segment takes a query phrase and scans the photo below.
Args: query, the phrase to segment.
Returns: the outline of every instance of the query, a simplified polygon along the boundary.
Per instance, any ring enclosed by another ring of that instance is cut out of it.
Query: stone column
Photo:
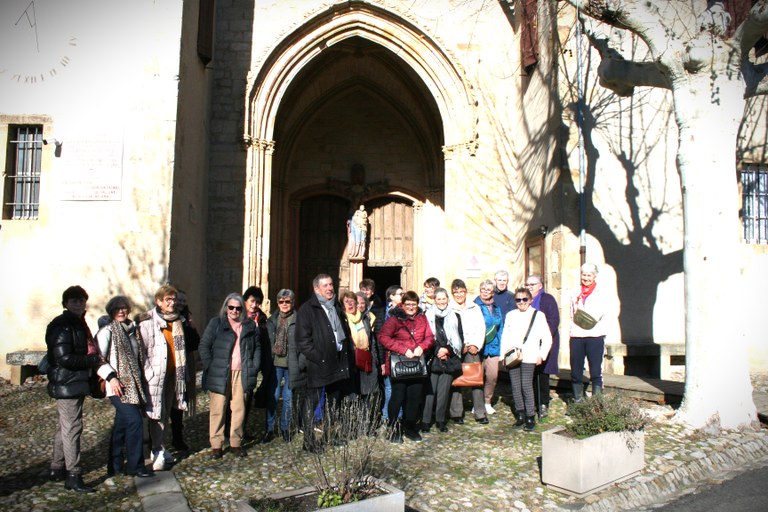
[[[243,289],[251,285],[256,285],[261,287],[266,297],[270,297],[268,288],[270,215],[272,158],[276,142],[269,140],[246,137],[244,141],[248,155],[247,160],[250,171],[247,176],[245,203],[244,253],[243,270]]]

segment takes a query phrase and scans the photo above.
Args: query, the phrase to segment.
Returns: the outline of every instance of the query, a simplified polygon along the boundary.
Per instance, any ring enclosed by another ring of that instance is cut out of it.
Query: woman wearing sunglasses
[[[505,354],[514,347],[522,348],[523,361],[509,370],[516,420],[515,427],[525,426],[525,431],[532,431],[535,427],[535,410],[533,384],[533,377],[536,366],[541,364],[546,359],[552,344],[552,338],[544,313],[530,307],[533,299],[530,291],[523,287],[515,289],[514,298],[516,309],[508,313],[505,318],[504,329],[502,333],[500,353]]]
[[[293,395],[292,391],[295,381],[293,372],[299,373],[295,336],[295,330],[296,312],[294,308],[295,300],[294,292],[289,289],[281,289],[276,296],[277,308],[268,319],[267,323],[274,368],[272,381],[269,388],[274,400],[275,407],[267,407],[267,434],[274,431],[276,421],[278,400],[282,397],[282,406],[280,414],[279,426],[282,438],[287,442],[291,441],[290,423],[292,412]]]
[[[260,332],[255,322],[246,316],[243,297],[236,293],[231,293],[225,298],[219,315],[211,319],[201,340],[199,350],[203,368],[203,388],[210,391],[210,408],[209,437],[213,459],[220,459],[223,453],[224,431],[226,411],[231,407],[230,447],[233,454],[238,457],[245,457],[247,453],[242,446],[246,396],[250,395],[256,385],[261,356],[260,341]]]

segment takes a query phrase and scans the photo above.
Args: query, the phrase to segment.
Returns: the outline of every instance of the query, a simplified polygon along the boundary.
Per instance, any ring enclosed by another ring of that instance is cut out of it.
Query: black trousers
[[[406,424],[410,426],[414,425],[420,417],[420,411],[423,388],[425,378],[419,378],[421,379],[391,380],[392,392],[388,407],[388,415],[391,420],[398,417],[398,412],[404,404],[404,414],[403,418]]]

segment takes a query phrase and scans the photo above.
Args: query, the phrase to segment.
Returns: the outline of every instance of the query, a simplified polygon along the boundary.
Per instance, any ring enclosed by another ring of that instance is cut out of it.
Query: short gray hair
[[[581,269],[580,268],[581,273],[589,273],[598,274],[598,268],[596,264],[589,262],[582,264]]]
[[[230,293],[224,300],[219,313],[219,316],[223,318],[227,318],[228,304],[229,300],[236,300],[239,304],[241,308],[239,315],[238,321],[242,322],[245,319],[246,315],[243,297],[237,293]]]
[[[290,289],[282,289],[277,293],[276,298],[277,300],[285,298],[289,298],[293,304],[294,302],[295,304],[295,296],[294,292]]]
[[[484,279],[484,280],[480,282],[478,289],[480,290],[485,286],[489,286],[495,290],[495,283],[493,280],[489,279]]]
[[[509,274],[507,270],[502,269],[497,271],[496,272],[494,275],[494,279],[499,277],[502,276],[509,278]]]

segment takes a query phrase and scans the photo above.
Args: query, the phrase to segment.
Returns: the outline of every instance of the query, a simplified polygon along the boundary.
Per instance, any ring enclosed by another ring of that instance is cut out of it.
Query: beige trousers
[[[231,407],[230,445],[233,449],[241,446],[244,432],[243,426],[245,414],[245,405],[246,399],[242,384],[241,370],[232,370],[224,395],[210,391],[210,408],[209,439],[212,449],[221,449],[224,442],[224,433],[227,407]]]
[[[486,404],[490,404],[492,401],[496,386],[498,377],[499,365],[499,356],[495,356],[491,357],[486,357],[483,361],[483,366],[485,375],[484,394],[484,399]]]

